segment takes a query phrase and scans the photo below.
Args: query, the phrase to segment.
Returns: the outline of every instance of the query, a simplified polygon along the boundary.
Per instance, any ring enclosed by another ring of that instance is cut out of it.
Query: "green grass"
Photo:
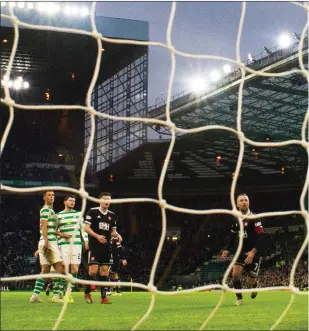
[[[94,304],[85,304],[82,293],[73,293],[75,303],[69,305],[59,329],[64,330],[129,330],[142,317],[147,310],[150,302],[151,294],[144,292],[124,292],[122,297],[111,297],[112,305],[100,305],[98,292],[93,294]],[[219,330],[268,330],[282,313],[290,299],[291,294],[287,292],[262,292],[253,301],[248,293],[244,295],[244,305],[238,307],[234,305],[235,295],[231,293],[226,294],[221,307],[206,327],[206,329]],[[169,296],[156,295],[155,307],[150,316],[139,329],[144,330],[191,330],[198,329],[210,313],[220,298],[221,292],[200,292],[202,293],[184,294]],[[1,292],[1,330],[51,330],[63,304],[50,303],[50,298],[42,294],[43,303],[30,304],[29,299],[31,294],[26,292]],[[308,296],[296,296],[295,300],[293,305],[277,329],[284,330],[308,330]]]

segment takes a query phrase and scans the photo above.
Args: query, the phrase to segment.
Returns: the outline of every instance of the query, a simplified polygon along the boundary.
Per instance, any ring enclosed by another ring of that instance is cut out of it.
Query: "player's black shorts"
[[[112,262],[110,248],[107,246],[103,246],[102,244],[102,247],[91,249],[89,250],[88,255],[88,265],[96,264],[99,265],[110,265],[114,262]]]
[[[244,271],[250,276],[253,278],[257,278],[259,273],[262,257],[260,257],[257,255],[255,255],[251,264],[245,264],[245,259],[247,258],[247,254],[246,256],[245,253],[242,252],[239,257],[237,261],[236,260],[235,265],[240,265],[244,267]]]

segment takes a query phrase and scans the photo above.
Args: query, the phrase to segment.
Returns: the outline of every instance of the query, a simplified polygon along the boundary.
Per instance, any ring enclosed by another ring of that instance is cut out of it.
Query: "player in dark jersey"
[[[122,245],[122,241],[121,241],[116,238],[112,238],[111,241],[112,254],[113,260],[113,264],[110,271],[110,279],[113,281],[120,281],[119,277],[120,269],[121,271],[121,266],[126,266],[127,262],[125,254],[125,250],[123,246]],[[112,295],[115,296],[121,296],[122,294],[120,285],[116,287],[116,293]]]
[[[261,221],[258,219],[247,220],[245,216],[254,215],[249,209],[250,203],[247,194],[242,193],[237,196],[237,207],[243,216],[242,220],[244,227],[244,234],[242,250],[238,259],[233,266],[232,275],[234,289],[241,289],[241,277],[244,270],[247,274],[247,282],[251,288],[257,288],[257,279],[260,267],[262,249],[263,251],[264,232]],[[226,258],[228,255],[236,240],[239,235],[240,231],[238,222],[236,221],[233,225],[228,239],[228,243],[222,253],[222,258]],[[243,298],[241,293],[236,293],[237,298],[236,305],[241,305],[243,302]],[[257,292],[251,292],[251,298],[253,299],[257,296]]]
[[[114,213],[108,210],[110,203],[102,202],[99,207],[91,208],[88,212],[85,219],[85,230],[89,236],[89,255],[88,266],[89,264],[87,279],[90,280],[94,280],[99,270],[99,281],[108,281],[109,277],[109,271],[111,263],[111,257],[110,242],[112,237],[117,238],[119,241],[123,240],[116,230],[116,218]],[[101,303],[106,304],[110,303],[106,295],[108,289],[107,286],[101,286]],[[85,286],[85,299],[87,303],[92,303],[92,300],[90,292],[90,285]],[[110,200],[111,198],[111,194],[104,192],[99,195],[99,199]]]

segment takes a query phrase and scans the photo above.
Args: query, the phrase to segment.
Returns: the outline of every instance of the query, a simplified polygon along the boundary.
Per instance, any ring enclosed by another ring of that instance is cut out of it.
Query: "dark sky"
[[[177,2],[176,15],[172,35],[172,42],[177,49],[188,52],[223,56],[235,59],[235,49],[237,32],[241,10],[241,2]],[[290,33],[294,32],[301,33],[306,21],[305,11],[301,8],[288,2],[247,2],[247,8],[241,45],[242,60],[246,60],[249,53],[256,55],[263,52],[263,45],[269,47],[278,45],[278,36],[284,32]],[[151,41],[158,41],[165,42],[167,24],[171,7],[171,2],[97,2],[97,15],[148,21],[150,31],[149,35]],[[150,46],[149,53],[149,105],[153,104],[156,97],[160,97],[162,93],[166,96],[170,65],[170,59],[168,51],[160,47]],[[206,76],[210,71],[216,68],[220,69],[224,65],[223,61],[187,59],[176,56],[176,74],[173,89],[173,95],[188,88],[188,78],[203,72]]]

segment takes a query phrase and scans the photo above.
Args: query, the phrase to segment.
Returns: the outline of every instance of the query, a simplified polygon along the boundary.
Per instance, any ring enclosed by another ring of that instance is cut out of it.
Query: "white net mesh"
[[[118,282],[108,282],[109,285],[131,286],[147,290],[153,294],[147,312],[131,329],[136,329],[146,320],[153,310],[157,293],[165,295],[176,295],[180,292],[170,292],[158,291],[154,284],[155,273],[166,236],[166,208],[181,213],[201,215],[216,214],[228,214],[237,218],[240,228],[240,239],[238,249],[224,275],[222,284],[204,286],[182,291],[181,292],[195,292],[210,289],[222,289],[220,300],[199,329],[203,329],[215,314],[223,301],[225,292],[256,292],[280,290],[287,290],[293,294],[286,308],[270,329],[274,329],[282,320],[292,305],[296,294],[301,295],[308,293],[299,291],[294,285],[295,272],[300,259],[308,243],[309,236],[308,213],[305,207],[305,198],[309,182],[309,170],[307,170],[306,178],[300,199],[300,210],[294,210],[282,212],[270,212],[257,214],[253,216],[249,216],[248,219],[299,214],[304,218],[307,229],[307,235],[295,259],[291,270],[289,286],[236,290],[228,287],[227,282],[228,277],[242,249],[244,230],[241,220],[241,213],[237,210],[234,197],[236,185],[243,159],[245,143],[259,147],[279,147],[293,144],[302,146],[308,152],[308,143],[306,139],[306,131],[309,116],[308,111],[304,117],[300,140],[290,140],[279,142],[258,142],[247,138],[242,131],[242,98],[246,71],[256,76],[275,77],[287,76],[293,73],[302,74],[308,81],[308,72],[304,65],[302,54],[305,36],[308,29],[308,20],[303,30],[299,44],[298,60],[300,69],[276,73],[269,73],[264,69],[257,71],[247,67],[240,60],[240,44],[246,10],[246,3],[242,2],[242,8],[238,31],[236,46],[236,60],[218,56],[194,54],[181,52],[174,48],[171,37],[176,8],[176,3],[173,1],[166,34],[166,43],[114,39],[104,37],[97,29],[95,19],[95,12],[96,4],[92,3],[90,16],[92,32],[75,29],[27,24],[14,15],[14,7],[9,7],[9,15],[1,14],[2,18],[10,19],[14,28],[14,41],[7,69],[5,75],[10,78],[13,64],[19,40],[19,27],[34,29],[79,34],[90,36],[96,39],[98,48],[96,63],[92,79],[87,93],[86,106],[67,106],[63,105],[53,106],[38,106],[18,104],[11,98],[8,86],[4,86],[5,98],[0,101],[8,106],[10,117],[1,140],[1,155],[5,147],[6,141],[14,120],[14,108],[25,110],[43,110],[50,111],[67,109],[68,110],[83,110],[91,115],[91,132],[89,144],[85,157],[81,173],[79,190],[71,188],[56,186],[49,187],[18,188],[1,185],[2,190],[20,194],[34,192],[38,192],[49,189],[69,192],[79,195],[82,199],[81,215],[85,213],[87,200],[98,203],[103,201],[89,195],[85,189],[85,175],[87,166],[94,140],[95,132],[95,115],[106,119],[148,123],[166,126],[170,129],[171,139],[168,151],[164,161],[158,185],[158,199],[141,198],[117,199],[110,200],[114,203],[143,203],[147,202],[159,205],[162,215],[162,232],[151,271],[148,285],[138,283]],[[102,41],[108,43],[155,46],[167,48],[170,52],[171,66],[165,112],[166,120],[130,117],[119,117],[97,112],[91,105],[91,97],[99,72],[102,53]],[[233,210],[223,209],[197,210],[182,208],[168,204],[163,196],[163,185],[171,155],[175,144],[177,131],[186,134],[218,129],[232,132],[238,137],[240,146],[237,164],[230,191],[230,200]],[[170,105],[173,81],[176,67],[175,55],[198,59],[210,59],[223,60],[238,65],[241,72],[237,112],[237,123],[236,130],[229,127],[217,125],[209,125],[192,129],[180,129],[171,121],[170,112]],[[72,281],[82,284],[94,284],[100,286],[107,285],[107,283],[72,279],[72,275],[53,274],[52,277],[67,278],[69,293]],[[1,282],[11,282],[41,278],[50,278],[51,274],[2,278]],[[68,298],[64,303],[53,329],[56,330],[61,322],[67,308]],[[303,8],[308,16],[308,5],[292,1],[292,4]]]

